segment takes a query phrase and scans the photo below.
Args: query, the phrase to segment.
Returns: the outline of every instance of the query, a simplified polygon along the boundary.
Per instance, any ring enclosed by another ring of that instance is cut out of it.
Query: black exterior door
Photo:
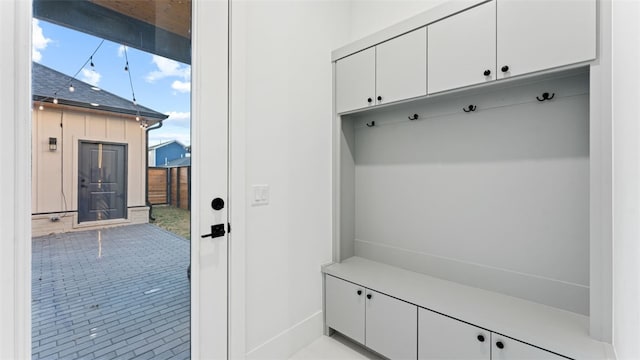
[[[123,144],[99,143],[81,141],[79,149],[78,210],[78,222],[126,218],[127,212],[127,176],[126,172],[127,166],[127,146]]]

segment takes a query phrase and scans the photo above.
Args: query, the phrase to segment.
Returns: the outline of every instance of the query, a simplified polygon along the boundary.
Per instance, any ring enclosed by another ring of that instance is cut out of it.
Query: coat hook
[[[470,105],[467,107],[463,108],[463,111],[466,112],[471,112],[476,110],[477,108],[478,107],[474,105]]]
[[[537,96],[536,95],[536,99],[541,102],[544,101],[553,99],[555,95],[555,93],[554,93],[550,95],[548,94],[550,93],[546,92],[542,94],[542,98],[541,98]]]
[[[366,123],[366,126],[369,127],[374,127],[375,125],[375,121],[371,121],[371,123]]]
[[[419,116],[418,114],[414,114],[413,116],[409,116],[408,119],[411,120],[416,120],[420,117]]]

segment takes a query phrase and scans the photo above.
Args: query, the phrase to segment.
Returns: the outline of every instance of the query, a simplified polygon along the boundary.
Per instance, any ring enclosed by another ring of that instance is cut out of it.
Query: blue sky
[[[151,145],[170,140],[177,140],[186,145],[190,145],[190,66],[185,64],[140,51],[133,48],[126,48],[136,99],[139,104],[171,116],[164,123],[163,128],[149,132],[149,141]],[[76,73],[100,43],[102,39],[66,28],[34,19],[33,24],[33,60],[70,76]],[[89,64],[78,74],[77,79],[97,86],[105,90],[127,99],[133,99],[127,72],[123,70],[125,66],[124,46],[106,40],[93,57],[93,70]]]

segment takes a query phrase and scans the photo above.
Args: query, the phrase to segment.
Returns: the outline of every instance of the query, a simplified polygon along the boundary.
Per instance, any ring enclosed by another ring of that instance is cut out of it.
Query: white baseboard
[[[323,316],[322,311],[318,311],[307,318],[280,333],[247,353],[246,360],[284,360],[289,359],[295,353],[311,343],[323,334]]]

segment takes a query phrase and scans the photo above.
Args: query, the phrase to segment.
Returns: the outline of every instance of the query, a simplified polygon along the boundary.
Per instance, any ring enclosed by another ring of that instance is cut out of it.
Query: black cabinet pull
[[[484,72],[484,76],[489,76],[491,73],[491,71],[489,70],[485,70]]]
[[[371,299],[372,298],[372,294],[370,293],[366,295],[367,299]]]
[[[497,343],[496,341],[496,346],[498,349],[502,349],[504,348],[504,344],[500,341],[498,341]]]
[[[485,341],[485,337],[481,334],[477,336],[477,338],[479,342],[483,342]]]
[[[368,103],[372,103],[373,99],[372,101],[372,98],[368,98],[367,101]]]
[[[501,70],[503,73],[506,72],[510,71],[509,70],[509,66],[506,65],[502,67]]]
[[[358,296],[362,295],[362,290],[357,290],[357,294]]]
[[[380,96],[378,96],[377,99],[378,101],[382,101],[382,97]]]

